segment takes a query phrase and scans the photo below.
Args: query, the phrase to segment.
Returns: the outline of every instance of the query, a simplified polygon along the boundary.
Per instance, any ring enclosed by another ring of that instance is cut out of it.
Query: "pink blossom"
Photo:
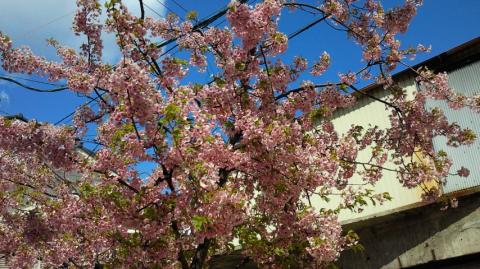
[[[462,166],[457,172],[458,176],[463,177],[468,177],[470,173],[469,169],[466,168]]]
[[[321,55],[320,60],[313,65],[312,70],[310,73],[315,76],[319,76],[323,74],[328,68],[330,64],[330,57],[328,53],[327,52],[323,52],[322,57]]]
[[[344,74],[340,73],[339,76],[342,83],[348,85],[352,85],[356,83],[356,74],[352,72],[347,73],[349,74]]]
[[[240,242],[243,251],[262,267],[278,268],[287,260],[300,267],[322,268],[335,261],[343,250],[357,243],[356,236],[344,235],[337,215],[344,211],[363,212],[366,201],[383,204],[391,198],[387,193],[377,193],[368,188],[383,179],[385,169],[406,188],[424,187],[423,200],[437,202],[441,194],[437,186],[445,182],[455,162],[444,151],[435,150],[432,140],[440,136],[445,137],[449,146],[457,147],[472,144],[476,137],[473,131],[449,120],[439,108],[426,109],[427,98],[446,101],[452,109],[468,108],[480,113],[480,96],[463,96],[449,86],[447,76],[420,69],[418,76],[419,91],[411,96],[394,83],[391,74],[402,59],[429,48],[404,49],[397,35],[406,31],[421,1],[407,0],[404,5],[386,10],[378,0],[323,0],[316,6],[329,26],[347,30],[347,35],[361,50],[358,61],[365,65],[358,70],[340,73],[334,81],[320,80],[332,62],[328,53],[320,54],[309,70],[306,59],[289,52],[288,38],[279,28],[282,9],[298,5],[295,1],[265,0],[252,6],[232,0],[226,12],[227,27],[199,26],[172,15],[159,19],[130,12],[121,1],[107,1],[104,9],[97,0],[78,0],[72,30],[87,41],[78,50],[60,45],[58,41],[48,40],[58,56],[55,61],[39,56],[26,47],[15,47],[7,36],[0,32],[0,54],[3,69],[9,73],[33,74],[66,85],[65,90],[84,96],[90,101],[76,109],[71,125],[55,125],[6,117],[0,117],[0,235],[0,253],[4,253],[11,268],[30,268],[38,258],[48,268],[69,266],[93,268],[96,263],[125,268],[177,268],[194,263],[194,268],[207,265],[192,258],[204,252],[206,262],[213,253],[230,253],[232,240]],[[371,82],[381,83],[387,93],[381,100],[390,123],[386,128],[354,123],[344,132],[338,131],[331,118],[356,105],[357,96],[372,98],[367,92],[351,94],[348,86]],[[103,47],[101,34],[104,29],[114,35],[121,56],[115,65],[102,63]],[[181,53],[162,52],[169,40],[175,41]],[[93,143],[94,155],[80,148],[82,143]],[[212,78],[198,80],[197,72],[208,70]],[[469,170],[462,167],[456,174],[468,177]],[[328,207],[317,206],[317,200],[324,200]],[[314,75],[314,81],[301,80]]]

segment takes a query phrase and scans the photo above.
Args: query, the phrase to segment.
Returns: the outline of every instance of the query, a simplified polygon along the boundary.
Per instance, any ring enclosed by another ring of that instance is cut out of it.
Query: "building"
[[[80,181],[82,175],[74,171],[55,171],[56,177],[60,177],[67,180],[70,182]],[[82,145],[77,145],[74,152],[86,160],[91,160],[94,153],[88,149],[83,147]],[[25,122],[29,121],[21,114],[17,115],[7,116],[3,118],[12,120],[16,120]],[[4,256],[0,252],[0,269],[8,269],[10,268],[7,263]],[[27,210],[31,210],[36,207],[32,205],[29,205],[22,208],[22,209]],[[40,261],[31,269],[38,269],[42,268]],[[2,221],[0,217],[0,226]]]
[[[447,148],[444,137],[433,139],[435,150],[445,150],[454,161],[451,171],[456,171],[462,166],[468,167],[471,172],[469,177],[449,176],[445,185],[441,186],[443,200],[447,201],[454,196],[459,200],[459,207],[441,211],[442,203],[426,204],[420,199],[420,190],[401,188],[398,182],[389,179],[391,175],[385,174],[380,183],[375,187],[375,191],[387,191],[394,197],[392,201],[381,206],[370,207],[360,214],[348,214],[340,216],[345,230],[353,229],[359,234],[361,243],[365,249],[357,254],[352,251],[345,251],[337,264],[342,269],[392,268],[480,268],[480,142],[476,141],[471,147]],[[480,38],[476,38],[417,65],[416,67],[425,66],[436,72],[447,72],[450,86],[467,96],[480,93]],[[357,115],[369,114],[369,121],[380,126],[385,126],[387,120],[383,105],[366,97],[361,97],[355,107],[343,111],[333,120],[339,130],[353,121],[361,123],[363,119]],[[428,107],[440,107],[450,121],[458,122],[461,126],[471,128],[476,134],[480,134],[480,117],[466,109],[454,112],[442,101],[428,101]],[[408,92],[416,91],[415,74],[410,70],[405,70],[393,76],[394,80]],[[362,90],[384,99],[386,92],[373,85]]]
[[[408,268],[480,268],[480,142],[476,141],[471,147],[450,148],[445,146],[445,141],[437,138],[434,143],[436,150],[444,149],[456,162],[451,169],[455,171],[461,166],[468,167],[471,172],[468,178],[450,177],[445,185],[440,186],[445,200],[455,196],[459,201],[460,206],[443,211],[439,210],[443,205],[439,203],[427,204],[421,200],[421,189],[405,189],[396,179],[394,172],[385,172],[383,177],[374,187],[375,192],[389,192],[393,200],[382,205],[368,206],[362,213],[341,213],[340,218],[345,231],[352,229],[360,236],[360,242],[364,249],[361,253],[348,250],[344,252],[337,263],[338,267],[343,269]],[[479,37],[421,63],[415,67],[425,66],[436,72],[448,72],[450,85],[458,91],[466,95],[472,95],[480,92],[480,37]],[[352,122],[362,125],[371,124],[386,128],[390,123],[383,104],[368,97],[359,95],[359,100],[353,107],[338,111],[332,121],[339,132],[345,132]],[[475,133],[480,134],[480,117],[466,110],[452,111],[443,102],[433,101],[427,105],[441,107],[450,121],[454,121],[465,127],[471,128]],[[241,254],[215,256],[210,263],[210,268],[257,268]],[[417,90],[415,75],[410,69],[394,74],[393,79],[410,94]],[[381,86],[371,85],[361,90],[381,99],[387,98],[388,93]],[[325,206],[318,200],[312,202],[318,207]],[[6,267],[0,256],[0,269]]]
[[[436,150],[443,149],[456,161],[450,171],[455,171],[462,166],[468,167],[471,171],[469,178],[449,177],[445,186],[440,186],[443,201],[455,196],[459,201],[459,206],[445,211],[440,210],[444,205],[440,203],[429,204],[421,200],[422,189],[407,189],[400,184],[393,172],[385,171],[383,178],[372,188],[377,192],[389,192],[393,200],[382,205],[368,205],[362,213],[343,212],[339,215],[344,231],[353,230],[360,236],[360,244],[364,247],[363,251],[357,252],[350,250],[344,251],[336,265],[342,269],[373,269],[382,268],[386,269],[409,268],[480,268],[480,142],[476,141],[472,146],[455,148],[445,147],[445,140],[437,139],[433,143]],[[413,67],[427,66],[431,71],[448,73],[450,86],[467,96],[480,93],[480,37],[479,37],[427,60]],[[334,115],[332,121],[339,133],[345,132],[353,122],[360,125],[370,124],[385,128],[390,125],[384,104],[363,95],[358,95],[358,101],[353,107],[337,111]],[[431,101],[427,105],[440,107],[450,121],[458,122],[461,126],[471,128],[476,134],[480,134],[480,117],[467,110],[453,111],[440,101]],[[258,268],[250,261],[246,261],[244,256],[237,254],[213,256],[210,265],[211,269],[228,268],[238,268],[249,269]],[[410,94],[418,90],[414,72],[408,69],[393,75],[394,81]],[[377,85],[371,85],[361,89],[380,99],[386,99],[389,92]],[[318,208],[327,206],[321,199],[311,202]],[[350,180],[361,180],[355,177]]]

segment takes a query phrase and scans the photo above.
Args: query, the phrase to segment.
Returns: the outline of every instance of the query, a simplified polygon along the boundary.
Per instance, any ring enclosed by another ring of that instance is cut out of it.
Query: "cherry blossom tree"
[[[402,50],[397,35],[405,32],[422,0],[406,0],[402,6],[386,10],[378,0],[324,0],[310,4],[286,0],[265,0],[253,5],[234,0],[217,17],[226,15],[228,27],[212,27],[212,19],[183,21],[170,14],[165,20],[146,17],[143,1],[139,0],[141,14],[132,14],[120,0],[111,0],[102,5],[96,0],[79,0],[72,30],[87,40],[78,50],[66,47],[54,40],[48,40],[59,56],[58,62],[36,55],[26,47],[15,48],[7,36],[0,32],[0,50],[3,69],[12,73],[35,74],[51,81],[66,82],[65,88],[37,89],[8,78],[3,78],[31,90],[52,92],[66,90],[86,96],[90,101],[76,109],[72,125],[57,125],[0,118],[0,250],[14,268],[26,268],[40,260],[45,267],[91,268],[95,266],[113,268],[203,268],[213,254],[227,253],[240,246],[244,254],[265,268],[321,268],[336,260],[342,250],[356,245],[357,236],[343,233],[337,217],[342,210],[359,210],[369,198],[380,203],[389,198],[387,194],[353,190],[348,184],[355,173],[371,186],[381,178],[387,161],[395,163],[397,178],[406,188],[423,187],[425,200],[436,200],[440,191],[429,182],[442,183],[450,172],[451,161],[445,153],[433,150],[432,137],[445,136],[451,146],[469,145],[476,138],[472,131],[448,121],[440,109],[426,109],[425,102],[429,98],[447,101],[453,109],[469,107],[475,112],[480,112],[480,96],[461,96],[448,86],[446,74],[435,74],[425,69],[415,70],[420,90],[410,97],[392,81],[390,74],[404,59],[427,49],[421,46]],[[341,31],[361,48],[364,67],[356,71],[340,70],[338,81],[326,82],[322,75],[333,61],[327,52],[319,54],[316,62],[309,63],[302,57],[289,58],[284,56],[291,38],[280,31],[278,24],[282,12],[309,12],[319,19],[300,31],[323,24],[335,31]],[[331,121],[334,111],[355,105],[356,96],[364,96],[383,103],[390,118],[391,128],[352,125],[347,133],[338,134]],[[113,33],[122,55],[121,60],[113,66],[102,62],[103,32]],[[93,131],[98,148],[94,156],[87,158],[75,151],[86,134]],[[388,99],[380,99],[356,88],[361,81],[377,83],[390,93]],[[184,78],[190,73],[207,69],[216,70],[213,79],[204,85]],[[340,194],[342,202],[335,207],[313,208],[310,199],[319,195],[328,205],[329,197]],[[164,45],[174,43],[189,55],[188,59],[177,58],[164,51]],[[146,178],[139,174],[138,165],[146,162],[156,165]],[[369,162],[359,162],[358,151],[372,149]],[[58,171],[80,174],[80,180],[71,180]],[[310,73],[313,81],[300,81],[300,75]],[[468,177],[468,169],[462,168],[457,174]],[[422,155],[423,162],[415,162],[413,155]]]

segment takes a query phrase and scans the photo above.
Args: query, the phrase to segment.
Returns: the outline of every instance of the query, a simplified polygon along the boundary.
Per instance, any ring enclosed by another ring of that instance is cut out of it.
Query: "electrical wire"
[[[76,110],[74,110],[74,111],[68,114],[59,120],[54,123],[54,125],[57,125],[61,123],[69,118],[75,114]],[[99,97],[103,96],[106,93],[104,92],[98,96],[94,98],[93,98],[87,102],[86,101],[83,105],[87,106],[94,102],[95,101],[99,99]]]
[[[5,80],[13,83],[26,89],[37,92],[49,93],[62,91],[68,89],[68,87],[63,86],[51,89],[41,89],[29,86],[22,83],[11,78],[3,76],[0,76],[0,80]]]
[[[28,36],[30,36],[34,33],[47,26],[65,18],[68,16],[69,16],[74,13],[75,13],[76,10],[74,10],[70,12],[61,16],[55,18],[49,21],[34,28],[26,31],[24,32],[19,35],[19,38],[24,38]]]
[[[180,16],[176,13],[176,12],[171,9],[166,5],[159,0],[156,0],[156,2],[157,2],[161,5],[171,13],[172,13],[183,20],[185,20]]]
[[[142,4],[154,13],[161,18],[165,18],[165,17],[156,11],[148,5],[145,3]]]
[[[179,7],[187,14],[190,12],[179,3],[175,0],[172,0],[176,6],[177,5]]]
[[[223,8],[197,23],[194,27],[194,29],[202,29],[209,25],[225,14],[227,13],[228,7],[227,8]],[[290,40],[298,36],[307,30],[325,19],[325,17],[322,17],[300,28],[288,35]],[[158,45],[159,48],[167,45],[177,40],[177,37],[169,40],[165,41]],[[65,116],[54,124],[57,125],[75,114],[75,111]],[[176,44],[170,48],[159,56],[162,57],[176,48],[178,48],[178,44]],[[91,100],[85,103],[84,105],[88,105],[99,98],[97,96]],[[162,17],[161,15],[156,12],[150,7],[147,4],[146,7],[156,14]],[[221,21],[214,25],[216,27],[226,21],[224,19]],[[242,3],[247,3],[252,0],[241,0]],[[169,10],[164,4],[157,0],[161,5],[165,7]],[[179,53],[178,49],[174,54]],[[255,2],[255,0],[252,1]]]
[[[8,74],[4,74],[2,75],[13,79],[18,79],[27,81],[41,84],[53,86],[60,87],[64,86],[63,85],[59,85],[54,83],[50,83],[48,82],[42,81],[26,78],[21,77],[17,76],[15,76]]]

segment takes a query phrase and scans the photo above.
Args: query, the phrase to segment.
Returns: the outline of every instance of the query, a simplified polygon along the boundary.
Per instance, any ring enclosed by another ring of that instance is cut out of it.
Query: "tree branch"
[[[204,238],[204,239],[203,243],[199,244],[195,252],[190,268],[193,269],[202,269],[206,258],[208,253],[209,248],[211,244],[211,239],[209,238]]]
[[[144,7],[143,0],[139,0],[139,2],[141,13],[141,19],[144,20],[145,16],[145,12]]]

